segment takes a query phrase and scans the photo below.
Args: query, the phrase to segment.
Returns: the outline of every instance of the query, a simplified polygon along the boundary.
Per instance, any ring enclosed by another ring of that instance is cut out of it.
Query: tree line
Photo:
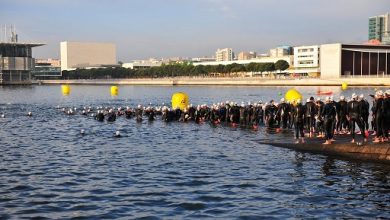
[[[244,72],[260,72],[258,73],[268,72],[283,71],[289,68],[289,64],[284,60],[278,60],[277,62],[240,64],[235,63],[227,65],[199,65],[195,66],[190,63],[174,64],[164,64],[158,67],[154,67],[141,69],[131,69],[120,67],[108,68],[78,69],[70,71],[62,71],[62,79],[105,79],[112,78],[116,79],[125,78],[161,78],[166,77],[189,76],[234,76]]]

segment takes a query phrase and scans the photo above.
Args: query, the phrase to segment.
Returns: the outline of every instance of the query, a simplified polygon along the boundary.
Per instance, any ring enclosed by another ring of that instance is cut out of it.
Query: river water
[[[278,99],[289,87],[278,87],[146,86],[120,86],[118,97],[112,98],[109,93],[109,86],[73,86],[70,96],[62,97],[60,86],[33,86],[29,87],[0,87],[0,111],[6,115],[0,121],[0,219],[40,218],[76,218],[109,219],[116,218],[131,219],[136,218],[157,219],[240,218],[244,219],[279,218],[390,218],[390,167],[386,165],[354,161],[278,148],[258,143],[265,140],[287,138],[282,135],[270,134],[263,127],[256,131],[204,124],[184,123],[165,123],[159,120],[140,123],[122,117],[113,123],[99,123],[91,118],[80,115],[66,116],[57,110],[56,106],[128,106],[168,103],[172,94],[179,91],[187,92],[193,104],[209,104],[222,101],[252,101]],[[336,98],[342,93],[349,97],[353,92],[367,94],[373,93],[374,88],[351,88],[343,93],[338,87],[322,88],[333,91]],[[300,87],[300,91],[307,97],[314,94],[318,88]],[[113,133],[118,130],[122,133],[122,138],[114,138]],[[85,129],[86,135],[80,136],[80,129]],[[28,111],[33,112],[33,117],[25,116]]]

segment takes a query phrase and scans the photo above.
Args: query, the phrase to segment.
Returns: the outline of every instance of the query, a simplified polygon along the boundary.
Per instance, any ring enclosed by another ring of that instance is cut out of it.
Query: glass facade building
[[[13,43],[0,43],[0,84],[26,84],[31,82],[31,70],[33,70],[35,62],[32,56],[32,47],[40,46],[44,44],[30,44],[11,42]]]

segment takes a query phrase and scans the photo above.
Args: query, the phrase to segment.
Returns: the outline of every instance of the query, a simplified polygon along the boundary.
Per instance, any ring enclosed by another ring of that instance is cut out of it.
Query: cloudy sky
[[[280,45],[304,45],[339,42],[350,43],[361,43],[367,40],[368,30],[368,17],[385,13],[390,10],[390,0],[0,0],[0,24],[15,24],[21,41],[42,42],[48,44],[33,51],[36,58],[59,58],[59,41],[79,41],[112,42],[116,44],[118,60],[127,61],[152,57],[189,57],[212,56],[217,48],[231,47],[235,52],[244,51],[256,51],[264,54],[270,48]]]

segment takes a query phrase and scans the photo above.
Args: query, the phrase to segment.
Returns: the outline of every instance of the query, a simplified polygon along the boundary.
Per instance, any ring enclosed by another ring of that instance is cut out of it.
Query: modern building
[[[61,64],[61,71],[68,70],[73,70],[79,68],[97,68],[111,66],[116,66],[116,48],[115,44],[109,43],[83,42],[60,42]]]
[[[38,43],[24,43],[18,42],[18,36],[12,26],[9,38],[5,33],[5,37],[0,43],[0,84],[27,84],[31,83],[31,70],[33,70],[35,62],[32,56],[32,48],[35,47],[45,45]],[[7,29],[7,27],[4,28]]]
[[[289,46],[281,46],[270,50],[270,52],[269,56],[272,57],[281,57],[291,55],[293,54],[293,48]]]
[[[33,79],[57,79],[61,77],[62,76],[61,72],[60,61],[59,59],[36,59],[35,62],[35,66],[31,73]]]
[[[294,47],[294,66],[293,73],[299,74],[318,75],[319,75],[320,71],[320,46],[318,45],[312,45],[310,46],[302,46]]]
[[[256,52],[251,51],[249,52],[242,52],[238,53],[237,59],[240,60],[248,60],[256,58],[257,55]]]
[[[127,63],[123,63],[122,66],[123,68],[136,69],[144,69],[153,67],[157,67],[161,66],[163,62],[160,60],[152,59],[148,59],[150,60],[136,60],[132,62]]]
[[[35,65],[43,64],[44,65],[48,65],[48,64],[53,67],[61,67],[61,64],[60,59],[57,59],[50,58],[46,59],[35,59]]]
[[[333,79],[347,77],[365,77],[369,78],[384,77],[390,77],[390,45],[366,45],[344,44],[337,43],[335,44],[325,44],[320,46],[320,54],[321,60],[320,64],[321,68],[321,78],[331,78]]]
[[[388,12],[387,14],[375,16],[369,18],[368,37],[369,40],[378,40],[383,44],[390,44],[390,15]]]
[[[223,49],[217,49],[216,54],[215,52],[216,61],[232,61],[234,58],[234,54],[232,48],[225,48]]]
[[[259,63],[274,63],[278,61],[279,60],[284,60],[288,62],[290,66],[293,64],[293,56],[285,56],[283,57],[259,57],[254,59],[248,60],[241,60],[223,61],[219,61],[203,62],[193,63],[194,66],[201,65],[227,65],[235,63],[240,64]]]

